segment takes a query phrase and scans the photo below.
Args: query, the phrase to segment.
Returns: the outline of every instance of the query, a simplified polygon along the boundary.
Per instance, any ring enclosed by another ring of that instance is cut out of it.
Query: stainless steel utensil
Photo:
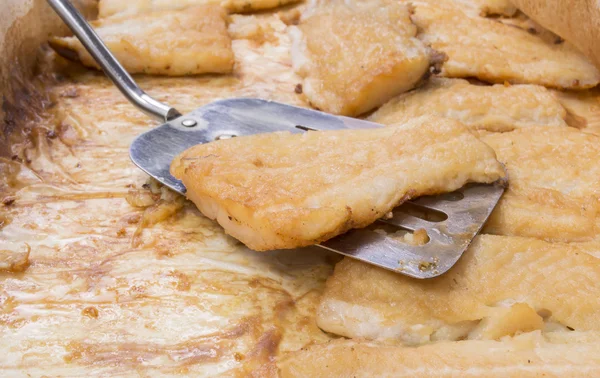
[[[141,90],[103,43],[87,22],[68,0],[48,0],[48,2],[79,39],[99,65],[130,102],[141,110],[165,123],[137,137],[130,146],[131,160],[140,168],[160,182],[183,195],[186,190],[180,181],[170,175],[169,168],[172,160],[177,154],[194,145],[231,137],[278,131],[303,132],[308,129],[316,130],[354,129],[382,127],[378,124],[353,118],[338,116],[264,100],[249,98],[237,98],[217,101],[183,115],[173,108],[154,99]],[[395,209],[392,218],[377,221],[410,231],[425,229],[430,241],[423,245],[409,245],[395,238],[370,229],[354,230],[318,245],[323,248],[372,264],[416,278],[430,278],[443,274],[455,264],[488,218],[504,191],[506,183],[503,179],[491,185],[480,184],[467,186],[454,193],[433,197],[423,197]],[[407,206],[417,207],[422,212],[432,211],[443,214],[448,219],[435,221],[414,215],[414,211],[407,211]]]

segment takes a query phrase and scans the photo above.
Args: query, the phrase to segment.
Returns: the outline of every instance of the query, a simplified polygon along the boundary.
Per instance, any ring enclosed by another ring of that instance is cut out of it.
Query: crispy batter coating
[[[465,80],[459,79],[432,78],[426,85],[414,90],[396,97],[388,102],[368,118],[372,121],[384,124],[403,122],[415,117],[427,114],[456,119],[471,128],[499,132],[510,131],[516,128],[521,128],[539,125],[550,126],[567,126],[565,119],[567,115],[566,111],[553,94],[544,87],[533,85],[511,85],[507,86],[499,84],[491,86],[472,85]]]
[[[278,362],[279,376],[283,378],[296,377],[449,377],[495,377],[499,378],[514,377],[570,377],[593,376],[600,374],[599,335],[586,335],[577,332],[563,335],[551,334],[543,336],[535,332],[500,341],[491,341],[471,340],[422,346],[417,348],[388,346],[361,341],[347,340],[337,340],[324,344],[312,345],[292,354]]]
[[[518,9],[513,4],[506,0],[455,0],[462,4],[466,7],[470,6],[474,6],[478,8],[480,12],[480,15],[493,15],[512,16],[516,13]]]
[[[562,105],[567,111],[567,121],[570,126],[578,128],[585,132],[588,132],[600,136],[600,103],[599,99],[600,91],[596,87],[595,89],[586,91],[572,91],[568,92],[554,91]]]
[[[187,189],[187,195],[207,217],[217,220],[226,232],[255,250],[284,249],[310,245],[329,239],[350,229],[367,226],[410,197],[453,191],[468,182],[492,182],[504,176],[504,171],[490,148],[481,142],[455,120],[422,116],[404,124],[375,129],[310,132],[303,134],[276,133],[239,137],[192,147],[174,159],[171,168],[172,174],[183,181]]]
[[[481,139],[495,149],[499,159],[507,166],[509,180],[509,188],[492,214],[484,230],[485,232],[504,235],[530,236],[555,241],[568,241],[587,240],[597,236],[600,192],[600,138],[573,128],[557,128],[533,127],[508,133],[487,135]]]
[[[475,77],[481,80],[496,83],[503,82],[537,84],[555,88],[580,89],[594,87],[600,81],[600,72],[583,55],[567,44],[558,44],[550,43],[539,37],[517,27],[510,26],[496,20],[477,16],[453,0],[438,1],[420,0],[413,2],[416,11],[412,19],[422,31],[418,37],[435,49],[448,55],[449,59],[444,65],[442,75],[450,77]]]
[[[235,13],[241,13],[264,10],[298,2],[301,0],[130,0],[126,1],[118,0],[99,0],[99,18],[103,18],[115,16],[128,16],[155,11],[166,11],[183,9],[199,5],[204,5],[209,4],[220,5],[230,12]]]
[[[149,12],[158,11],[163,11],[178,10],[199,5],[214,4],[218,5],[221,0],[130,0],[126,1],[116,0],[100,0],[98,3],[98,17],[99,19],[116,16],[118,17],[125,16],[134,16]]]
[[[238,13],[244,13],[263,10],[268,9],[276,8],[282,6],[299,2],[300,0],[222,0],[221,5],[226,8],[229,12]]]
[[[233,70],[234,60],[230,37],[227,32],[226,12],[219,5],[203,5],[182,10],[168,11],[160,11],[125,17],[102,19],[91,23],[96,31],[116,57],[128,72],[177,76],[207,73],[229,73]],[[99,67],[76,37],[51,38],[51,46],[60,54],[67,57],[80,60],[85,66],[99,68]]]
[[[417,345],[439,340],[482,339],[493,339],[543,328],[545,323],[566,331],[566,327],[582,331],[600,331],[600,309],[595,299],[600,293],[600,266],[597,253],[600,242],[591,242],[578,244],[550,243],[538,239],[487,235],[479,235],[455,267],[442,276],[427,280],[417,280],[346,258],[337,265],[333,275],[328,280],[317,315],[318,325],[326,331],[353,338],[366,338]]]
[[[411,22],[409,9],[406,5],[390,0],[376,0],[371,2],[346,3],[342,1],[328,2],[308,11],[308,16],[303,18],[298,26],[290,26],[290,34],[292,41],[292,60],[295,70],[303,79],[303,92],[313,106],[331,113],[355,116],[366,112],[382,104],[392,97],[414,87],[428,70],[430,63],[430,53],[423,43],[415,38],[417,31],[416,26]]]

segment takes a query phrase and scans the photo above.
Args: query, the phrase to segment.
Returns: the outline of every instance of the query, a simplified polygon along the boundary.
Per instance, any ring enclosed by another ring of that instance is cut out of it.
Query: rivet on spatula
[[[195,120],[191,119],[186,119],[182,121],[181,124],[186,127],[192,127],[196,125],[198,123]]]

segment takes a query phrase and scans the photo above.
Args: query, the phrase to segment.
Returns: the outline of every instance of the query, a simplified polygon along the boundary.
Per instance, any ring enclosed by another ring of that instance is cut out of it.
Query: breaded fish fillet
[[[100,19],[115,16],[134,16],[149,12],[160,11],[180,10],[189,7],[208,4],[219,4],[221,0],[130,0],[126,1],[118,0],[100,0],[98,3],[98,18]]]
[[[208,73],[228,73],[232,71],[234,63],[234,57],[231,45],[231,40],[227,32],[226,13],[219,5],[204,5],[176,11],[164,11],[148,13],[128,17],[109,18],[91,22],[95,29],[111,51],[129,73],[142,73],[175,76]],[[100,68],[82,45],[75,37],[51,38],[51,46],[60,54],[66,57],[79,60],[88,67]]]
[[[469,132],[464,126],[453,120],[422,116],[400,125],[374,129],[329,131],[292,134],[285,132],[240,137],[192,147],[175,158],[171,166],[171,173],[183,182],[187,189],[187,195],[207,217],[217,220],[226,232],[255,250],[286,249],[314,244],[329,239],[350,229],[367,226],[407,199],[421,195],[453,191],[468,182],[492,182],[504,176],[503,167],[496,160],[493,151]]]
[[[551,326],[567,331],[567,327],[580,331],[600,331],[600,307],[597,299],[600,294],[600,262],[598,257],[593,255],[600,247],[600,243],[568,244],[552,244],[538,239],[487,235],[479,235],[459,261],[447,274],[428,280],[417,280],[347,258],[337,264],[334,273],[328,280],[317,315],[317,323],[323,330],[352,338],[362,337],[411,344],[421,344],[439,340],[492,339]]]
[[[431,78],[426,85],[392,99],[369,117],[371,121],[384,124],[402,123],[414,117],[428,114],[455,119],[472,128],[499,132],[510,131],[516,128],[521,128],[539,125],[550,126],[567,126],[566,120],[566,111],[553,94],[544,87],[533,85],[518,85],[506,86],[498,84],[491,86],[474,85],[465,80],[457,79]]]
[[[413,88],[428,71],[430,64],[430,52],[422,42],[415,38],[417,31],[416,26],[411,22],[408,7],[400,2],[388,0],[376,0],[371,2],[350,2],[336,1],[324,3],[309,11],[309,16],[303,18],[299,25],[290,27],[290,35],[292,39],[292,60],[295,71],[303,78],[302,87],[303,92],[313,106],[331,113],[355,116],[377,107],[392,97]]]
[[[229,12],[236,13],[244,13],[274,8],[298,2],[302,0],[222,0],[221,5],[226,8]]]
[[[580,89],[594,87],[600,81],[600,72],[583,55],[567,44],[558,44],[550,43],[519,28],[506,25],[496,20],[480,17],[462,9],[460,2],[444,1],[419,0],[414,2],[415,12],[412,19],[422,31],[418,37],[435,49],[448,55],[448,61],[444,64],[442,74],[449,77],[473,77],[493,83],[505,82],[535,84],[564,89]]]
[[[583,334],[576,332],[563,335],[549,334],[543,336],[536,332],[496,341],[479,341],[471,340],[422,346],[417,348],[386,346],[374,343],[349,340],[338,340],[323,344],[311,345],[278,361],[279,376],[283,378],[292,377],[378,377],[496,377],[500,378],[515,377],[579,377],[600,375],[600,334]]]
[[[534,127],[506,133],[485,136],[483,140],[496,150],[499,159],[506,165],[510,182],[509,188],[492,214],[486,225],[485,232],[506,235],[532,236],[548,240],[563,241],[585,240],[596,237],[599,229],[600,173],[600,140],[598,136],[585,133],[573,128],[556,128]]]
[[[299,0],[130,0],[126,1],[118,0],[99,0],[99,18],[104,18],[114,16],[128,16],[155,11],[160,11],[177,10],[200,5],[211,4],[220,5],[230,12],[235,13],[239,13],[269,9],[301,1]]]
[[[567,112],[567,122],[571,126],[579,128],[583,131],[592,133],[596,135],[600,136],[600,103],[599,99],[600,95],[598,88],[582,92],[580,91],[576,92],[572,91],[569,92],[555,91],[558,99]]]
[[[474,5],[479,9],[480,15],[493,15],[512,16],[516,13],[518,9],[513,4],[506,0],[454,0],[465,6]]]

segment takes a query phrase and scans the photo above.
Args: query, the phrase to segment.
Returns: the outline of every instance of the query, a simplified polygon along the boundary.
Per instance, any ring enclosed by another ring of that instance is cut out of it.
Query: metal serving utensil
[[[185,195],[186,190],[182,183],[169,174],[169,167],[174,157],[191,146],[231,137],[279,131],[299,133],[311,130],[359,129],[381,127],[382,125],[358,119],[339,116],[265,100],[250,98],[233,98],[214,102],[182,115],[175,109],[154,99],[141,90],[108,49],[84,18],[68,0],[46,0],[69,27],[108,76],[131,103],[150,116],[158,119],[163,124],[137,137],[131,144],[130,157],[137,166],[163,184],[175,191]],[[377,223],[392,225],[407,231],[425,230],[430,240],[423,245],[410,245],[384,233],[369,229],[356,229],[322,243],[318,246],[377,266],[417,278],[430,278],[443,274],[455,264],[484,224],[504,192],[506,181],[501,179],[497,183],[468,185],[454,193],[439,196],[419,198],[395,209],[390,219],[380,219]],[[415,216],[414,206],[422,212],[433,211],[443,215],[447,219],[429,220],[425,217]],[[407,206],[411,206],[414,211],[407,211]]]

